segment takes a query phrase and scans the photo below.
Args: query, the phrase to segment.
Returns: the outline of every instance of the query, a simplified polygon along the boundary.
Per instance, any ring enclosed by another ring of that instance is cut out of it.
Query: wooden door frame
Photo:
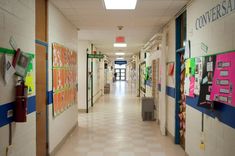
[[[176,39],[175,37],[176,43],[176,51],[175,56],[176,54],[175,60],[176,64],[175,85],[175,144],[180,144],[180,120],[178,115],[180,111],[180,108],[179,103],[181,98],[180,91],[181,73],[181,62],[180,60],[181,54],[185,52],[185,48],[183,47],[181,47],[182,31],[182,24],[181,26],[182,19],[179,17],[184,14],[185,14],[186,18],[187,16],[186,10],[176,18],[175,23],[175,27]],[[187,34],[187,28],[186,28],[184,36],[185,35]],[[187,26],[187,24],[185,25]],[[186,36],[185,37],[186,39]]]
[[[46,78],[45,83],[45,96],[45,102],[43,106],[45,110],[46,111],[41,114],[38,114],[41,112],[38,112],[38,108],[36,106],[36,142],[38,142],[38,140],[37,138],[39,137],[37,132],[39,131],[38,126],[38,121],[37,119],[38,115],[46,115],[44,116],[43,116],[45,124],[43,127],[45,134],[45,139],[44,137],[45,145],[45,150],[44,148],[45,153],[43,154],[48,155],[49,155],[48,142],[49,144],[48,129],[48,109],[47,105],[49,101],[48,100],[48,75],[48,45],[47,41],[48,37],[48,20],[47,22],[48,16],[48,0],[36,0],[35,5],[35,31],[36,29],[35,38],[35,55],[36,57],[37,55],[37,46],[43,47],[46,48],[42,51],[45,52],[45,69],[43,69],[46,75],[45,78]],[[36,155],[40,156],[42,155],[39,155],[38,146],[36,146]],[[37,64],[38,59],[35,57],[35,64]],[[39,93],[36,92],[36,100],[39,95]],[[38,78],[36,74],[36,79],[35,83],[36,83]],[[36,88],[37,90],[37,86],[36,84]]]

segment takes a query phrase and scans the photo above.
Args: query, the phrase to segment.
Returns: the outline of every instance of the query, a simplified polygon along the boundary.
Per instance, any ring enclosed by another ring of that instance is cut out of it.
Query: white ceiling
[[[164,25],[190,0],[138,0],[136,10],[123,11],[125,10],[117,11],[119,10],[111,11],[105,9],[103,0],[51,0],[53,4],[61,10],[61,11],[76,27],[80,29],[79,34],[79,40],[88,40],[92,42],[100,52],[111,55],[118,51],[122,51],[130,55],[139,51],[142,46]],[[128,47],[126,48],[113,48],[113,44],[116,36],[125,36]],[[120,32],[116,27],[121,25],[125,27]]]

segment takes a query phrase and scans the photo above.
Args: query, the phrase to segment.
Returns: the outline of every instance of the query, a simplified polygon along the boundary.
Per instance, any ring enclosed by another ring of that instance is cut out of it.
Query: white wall
[[[166,63],[175,63],[175,20],[173,19],[164,27],[164,31],[163,35],[167,36],[166,37],[167,43],[165,46],[166,46],[166,55],[167,55],[166,59]],[[171,136],[175,136],[175,99],[170,96],[166,95],[167,114],[167,129]],[[170,87],[175,88],[175,72],[173,76],[169,76],[167,72],[166,77],[166,86]],[[166,65],[166,70],[168,70],[167,67]]]
[[[30,53],[35,54],[35,0],[25,1],[17,1],[1,0],[0,3],[0,47],[11,49],[9,42],[10,36],[13,36],[19,48],[24,51]],[[12,128],[13,126],[13,139],[12,154],[19,156],[32,156],[36,155],[36,124],[35,111],[27,116],[27,123],[13,123]],[[15,87],[14,77],[12,77],[7,85],[4,84],[2,77],[2,70],[0,70],[0,107],[7,103],[13,102],[15,98],[15,94],[14,85]],[[5,152],[8,145],[9,125],[4,125],[6,126],[0,127],[0,155],[3,156],[6,154]],[[0,53],[0,60],[2,60],[3,55]],[[2,69],[2,63],[0,63],[0,69]],[[35,65],[34,61],[33,63],[34,67]],[[34,94],[30,96],[36,96]],[[34,75],[35,77],[35,70]]]
[[[88,41],[83,41],[79,40],[78,43],[78,109],[84,110],[85,108],[86,110],[86,97],[87,91],[86,93],[87,80],[86,78],[87,72],[86,68],[87,64],[87,48],[90,49],[90,47],[91,43]]]
[[[195,22],[197,18],[223,1],[224,0],[206,0],[208,1],[200,0],[194,0],[191,5],[187,7],[187,36],[190,41],[191,39],[191,49],[192,57],[201,56],[212,54],[216,53],[235,49],[235,11],[213,22],[208,24],[200,30],[195,30]],[[186,115],[186,152],[191,156],[199,156],[197,155],[206,156],[233,156],[235,152],[235,130],[232,128],[220,122],[216,119],[206,116],[204,125],[205,127],[204,137],[205,145],[205,150],[201,150],[199,147],[201,135],[201,112],[200,112],[189,106],[187,106]],[[208,53],[204,53],[201,49],[201,42],[205,43],[208,47]],[[231,0],[233,7],[234,9],[235,2]],[[228,2],[228,0],[225,1]]]
[[[77,33],[76,27],[70,23],[56,7],[49,1],[48,8],[48,33],[49,53],[48,51],[49,59],[49,90],[52,90],[52,43],[55,42],[61,44],[66,47],[74,50],[77,51],[78,38]],[[77,105],[72,106],[56,117],[53,117],[52,108],[52,104],[48,106],[49,114],[49,153],[51,153],[54,149],[66,135],[73,127],[73,126],[77,124]],[[78,68],[80,68],[79,65]]]

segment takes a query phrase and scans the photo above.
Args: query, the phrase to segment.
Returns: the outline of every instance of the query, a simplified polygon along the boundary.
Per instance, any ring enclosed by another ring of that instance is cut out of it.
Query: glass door
[[[116,75],[115,78],[116,81],[126,81],[126,69],[120,69],[116,68],[115,71],[116,74],[114,75]]]

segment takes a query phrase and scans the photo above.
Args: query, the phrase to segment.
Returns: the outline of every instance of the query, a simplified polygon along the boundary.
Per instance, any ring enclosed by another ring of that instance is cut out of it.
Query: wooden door
[[[48,152],[47,151],[47,127],[46,122],[47,118],[46,107],[46,98],[47,100],[46,94],[47,90],[46,83],[47,82],[46,78],[47,62],[46,64],[47,56],[47,0],[36,0],[36,23],[35,27],[36,33],[36,146],[36,152],[37,156],[46,156]]]

